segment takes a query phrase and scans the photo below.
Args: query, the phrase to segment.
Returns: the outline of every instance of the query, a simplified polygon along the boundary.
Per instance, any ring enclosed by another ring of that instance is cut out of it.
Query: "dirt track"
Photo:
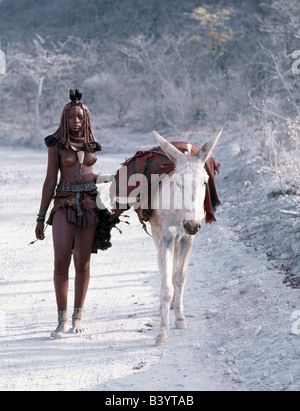
[[[219,178],[220,196],[224,206],[219,210],[216,224],[205,227],[197,237],[189,268],[189,277],[185,295],[185,307],[189,329],[184,331],[172,329],[168,346],[161,348],[153,346],[159,322],[159,280],[154,243],[144,232],[132,211],[130,227],[124,224],[122,236],[115,230],[113,234],[113,248],[92,258],[92,276],[84,316],[88,331],[87,335],[54,341],[48,337],[55,326],[56,318],[55,300],[52,282],[53,260],[50,227],[43,243],[27,246],[34,237],[34,223],[46,166],[46,154],[29,150],[17,151],[1,148],[2,156],[0,179],[0,222],[1,226],[0,255],[2,264],[0,274],[1,321],[0,328],[0,390],[7,390],[199,390],[300,390],[300,358],[299,337],[290,333],[295,320],[291,319],[299,307],[298,293],[283,286],[281,276],[272,267],[264,254],[257,252],[241,243],[234,229],[231,217],[233,208],[238,206],[230,193],[223,189],[225,178],[231,172],[225,161],[233,147],[222,144],[217,156],[223,167]],[[98,161],[101,172],[106,173],[116,170],[124,155],[104,156]],[[71,316],[73,292],[71,287],[69,304]],[[18,168],[10,166],[18,159]]]

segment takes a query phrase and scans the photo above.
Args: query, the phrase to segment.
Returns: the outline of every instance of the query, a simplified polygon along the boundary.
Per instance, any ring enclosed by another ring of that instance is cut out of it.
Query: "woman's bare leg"
[[[74,260],[76,277],[75,275],[75,297],[74,302],[73,325],[72,323],[74,333],[79,333],[84,332],[84,328],[82,324],[82,311],[85,301],[90,279],[90,266],[91,252],[97,226],[96,225],[86,228],[76,227],[74,245]]]
[[[53,233],[54,255],[54,283],[58,312],[58,326],[54,333],[50,334],[54,338],[60,338],[64,332],[68,331],[67,316],[67,303],[69,284],[69,268],[71,260],[75,231],[75,226],[67,222],[67,217],[63,210],[59,210],[54,214],[53,221]]]

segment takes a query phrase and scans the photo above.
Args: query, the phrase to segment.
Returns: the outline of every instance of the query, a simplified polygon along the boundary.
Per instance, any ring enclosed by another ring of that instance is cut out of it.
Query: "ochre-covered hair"
[[[45,138],[45,142],[48,148],[58,143],[61,148],[69,148],[71,143],[70,140],[69,119],[69,115],[71,108],[75,106],[81,107],[84,113],[84,125],[83,134],[84,146],[86,150],[90,152],[101,151],[101,147],[95,138],[92,129],[90,112],[87,106],[81,102],[82,94],[77,89],[74,91],[70,89],[70,98],[71,102],[67,104],[64,108],[62,113],[59,127],[55,133]]]

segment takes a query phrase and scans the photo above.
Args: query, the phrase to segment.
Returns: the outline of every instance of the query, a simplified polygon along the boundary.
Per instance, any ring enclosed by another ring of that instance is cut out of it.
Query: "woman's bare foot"
[[[82,320],[82,314],[83,308],[75,307],[74,308],[74,312],[72,316],[72,328],[71,332],[77,334],[84,333],[86,329],[83,327]]]
[[[56,339],[62,338],[64,333],[65,333],[69,330],[68,329],[67,310],[58,310],[58,325],[55,331],[49,335],[53,338]]]

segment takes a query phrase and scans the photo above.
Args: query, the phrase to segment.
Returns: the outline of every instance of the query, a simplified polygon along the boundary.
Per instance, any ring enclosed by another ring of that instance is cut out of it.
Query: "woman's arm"
[[[99,174],[97,174],[93,173],[93,180],[96,184],[97,182],[97,180],[99,176]]]
[[[114,176],[110,174],[94,174],[94,180],[96,184],[110,183],[114,181]]]
[[[46,213],[49,207],[51,200],[52,200],[57,183],[59,166],[58,165],[58,149],[57,146],[48,148],[48,165],[46,177],[44,183],[42,192],[42,196],[40,208],[40,212]]]
[[[43,214],[46,215],[48,209],[54,194],[57,183],[58,173],[59,169],[58,152],[57,146],[48,148],[48,164],[46,177],[44,183],[42,192],[42,196],[39,214]],[[38,222],[36,226],[36,230],[35,231],[37,239],[44,240],[44,222]]]

